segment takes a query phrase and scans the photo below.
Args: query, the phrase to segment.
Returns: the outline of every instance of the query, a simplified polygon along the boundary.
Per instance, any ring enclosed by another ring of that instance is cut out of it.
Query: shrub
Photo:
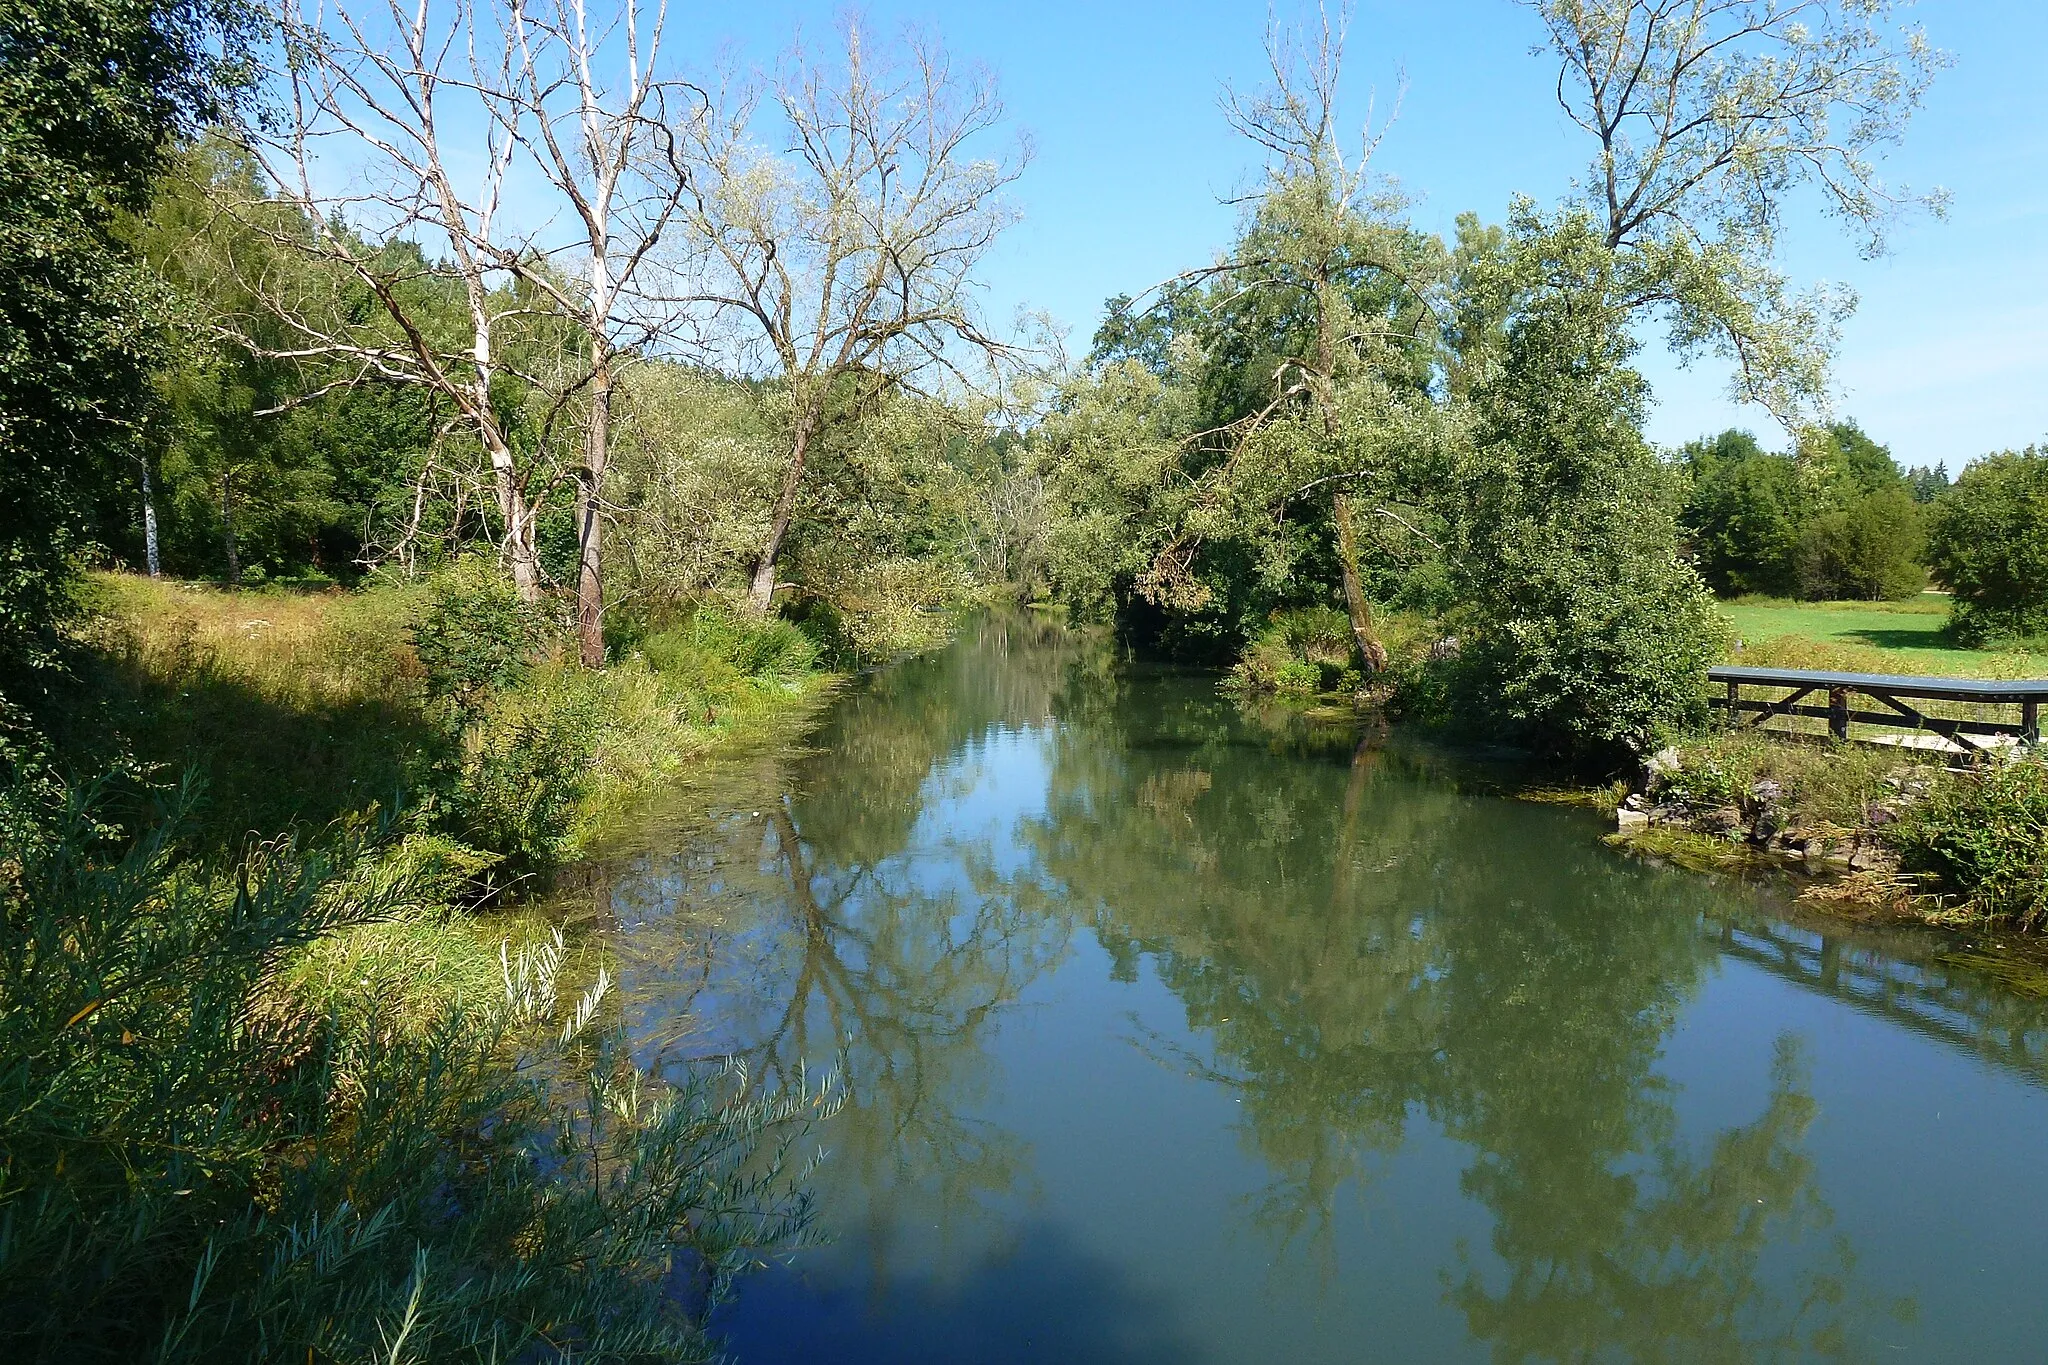
[[[1309,695],[1332,690],[1358,677],[1353,665],[1354,643],[1347,614],[1334,608],[1323,606],[1275,612],[1265,628],[1248,644],[1231,672],[1234,682],[1247,690]]]
[[[119,849],[86,798],[70,802],[33,842],[0,833],[0,1359],[77,1361],[514,1360],[591,1359],[704,1359],[709,1353],[678,1284],[714,1301],[740,1264],[801,1234],[809,1209],[787,1174],[786,1151],[818,1097],[763,1098],[732,1074],[702,1073],[674,1087],[636,1072],[618,1035],[597,1023],[609,980],[601,971],[577,999],[562,939],[549,935],[486,971],[448,942],[450,965],[383,971],[377,984],[393,990],[422,969],[456,982],[451,1005],[329,1012],[293,973],[304,952],[417,909],[417,882],[385,872],[367,827],[323,855],[281,841],[260,847],[230,876],[209,875],[180,851],[177,819]]]
[[[2048,905],[2048,766],[2026,759],[1978,776],[1963,776],[1938,784],[1925,800],[1910,808],[1892,834],[1903,869],[1926,877],[1937,894],[1961,899],[1969,910],[1993,918],[2013,920],[2022,928],[2034,928]]]
[[[550,670],[529,675],[527,687],[493,694],[464,731],[462,767],[444,792],[441,823],[453,835],[502,859],[501,870],[519,878],[552,867],[567,855],[580,807],[592,777],[593,761],[609,722],[601,682],[577,672]]]
[[[1909,490],[1902,484],[1860,495],[1841,508],[1813,517],[1800,532],[1797,554],[1800,595],[1810,600],[1895,600],[1914,597],[1925,588],[1926,572],[1921,563],[1925,542],[1922,515]]]
[[[436,578],[430,586],[430,596],[411,628],[412,641],[432,695],[452,699],[463,708],[473,707],[484,689],[508,687],[519,679],[547,637],[547,619],[536,605],[522,601],[511,583],[488,562],[471,556]]]
[[[716,602],[698,603],[682,622],[649,632],[638,641],[638,651],[655,671],[699,683],[726,670],[706,665],[723,665],[740,677],[785,681],[798,679],[817,669],[820,651],[816,643],[795,624],[776,616],[760,620],[745,619]]]
[[[1996,639],[2028,637],[2048,633],[2048,449],[2030,447],[2025,450],[1994,455],[1973,462],[1932,508],[1928,555],[1936,576],[1955,595],[1951,629],[1962,644],[1977,645]]]

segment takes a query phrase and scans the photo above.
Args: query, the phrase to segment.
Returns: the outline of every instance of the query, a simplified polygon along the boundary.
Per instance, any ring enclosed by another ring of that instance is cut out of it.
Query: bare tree
[[[356,8],[300,1],[283,12],[278,117],[243,128],[245,143],[276,190],[277,200],[232,206],[249,224],[281,246],[310,256],[372,299],[378,317],[365,323],[342,300],[307,293],[305,272],[265,271],[244,281],[288,338],[281,346],[251,341],[261,354],[336,367],[319,391],[372,381],[420,384],[447,398],[482,446],[495,492],[503,557],[522,596],[537,600],[543,587],[533,531],[547,487],[517,450],[492,391],[505,372],[504,332],[528,306],[503,287],[500,217],[517,144],[491,95],[507,88],[520,56],[517,31],[467,0],[419,0],[408,10],[396,0],[367,0]],[[434,308],[436,283],[451,285],[463,301],[467,323],[452,334]],[[274,212],[279,201],[296,212],[285,218]]]
[[[572,319],[580,334],[580,363],[556,386],[552,412],[580,402],[583,430],[582,453],[574,472],[578,560],[576,595],[580,655],[587,667],[602,664],[604,485],[613,447],[614,395],[620,366],[651,345],[673,346],[684,318],[676,308],[656,305],[641,279],[654,249],[677,218],[687,184],[672,124],[702,121],[703,93],[691,84],[660,75],[667,0],[657,0],[651,12],[629,0],[610,18],[593,22],[584,0],[553,0],[543,9],[512,0],[507,19],[519,46],[514,79],[491,101],[505,136],[518,142],[570,213],[566,231],[546,225],[516,244],[496,246],[493,259]],[[616,64],[617,82],[608,85],[595,73],[608,62]]]
[[[772,605],[779,557],[800,501],[808,462],[837,405],[855,409],[891,389],[917,386],[928,376],[966,380],[969,360],[1000,360],[1009,348],[984,330],[974,307],[975,272],[1001,230],[1015,218],[1000,193],[1022,171],[1023,148],[1002,160],[982,159],[975,149],[1001,120],[1002,107],[986,74],[958,75],[941,49],[913,36],[899,60],[873,60],[857,26],[846,27],[844,64],[828,67],[798,51],[766,91],[741,87],[730,100],[713,100],[683,130],[692,191],[684,214],[689,250],[679,262],[690,301],[710,307],[727,368],[775,381],[788,403],[788,456],[751,578],[749,606],[764,615]],[[766,153],[755,144],[765,122],[786,142],[782,155]]]

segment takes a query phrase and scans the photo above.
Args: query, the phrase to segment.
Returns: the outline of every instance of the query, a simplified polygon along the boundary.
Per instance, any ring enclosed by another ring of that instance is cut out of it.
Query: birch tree
[[[493,390],[508,373],[504,336],[530,306],[504,286],[501,215],[518,146],[503,99],[521,62],[520,29],[468,0],[366,0],[358,6],[293,4],[281,15],[282,49],[274,73],[280,106],[273,121],[246,124],[242,137],[275,190],[275,200],[234,206],[254,229],[330,268],[324,277],[351,282],[371,304],[368,319],[333,298],[306,295],[303,272],[263,273],[245,281],[289,339],[262,349],[271,356],[336,367],[324,389],[369,382],[421,384],[446,398],[480,444],[495,497],[502,557],[523,598],[537,600],[543,588],[534,527],[549,487],[531,452],[520,453]],[[466,324],[452,336],[428,310],[437,283],[451,285],[463,300]],[[282,221],[275,210],[279,203],[295,212]]]
[[[494,247],[494,260],[553,303],[580,332],[579,364],[555,384],[552,412],[574,403],[582,408],[582,449],[573,474],[577,557],[576,600],[580,656],[587,667],[602,664],[604,485],[613,450],[614,398],[619,368],[650,346],[674,347],[685,316],[644,287],[651,256],[682,206],[686,180],[672,123],[701,120],[703,95],[694,85],[661,74],[667,4],[661,0],[650,10],[629,0],[610,18],[593,21],[585,0],[556,0],[537,7],[514,0],[508,15],[519,48],[514,79],[492,102],[504,138],[515,140],[568,211],[566,227],[544,226],[515,245]],[[609,63],[616,75],[609,83],[598,74]]]
[[[983,326],[975,306],[976,272],[1000,233],[1016,216],[1001,195],[1023,168],[1023,148],[993,160],[978,153],[1002,119],[1002,105],[987,75],[958,72],[937,45],[912,37],[899,55],[876,59],[856,25],[844,31],[844,62],[828,65],[799,50],[765,88],[740,84],[682,128],[690,192],[683,214],[688,246],[678,259],[690,301],[709,308],[716,352],[728,369],[774,382],[788,403],[787,453],[747,592],[751,610],[764,615],[772,604],[779,558],[800,502],[813,449],[836,411],[856,411],[889,391],[954,380],[972,382],[969,366],[1006,357],[1008,347]],[[769,136],[781,143],[780,153],[761,147]]]

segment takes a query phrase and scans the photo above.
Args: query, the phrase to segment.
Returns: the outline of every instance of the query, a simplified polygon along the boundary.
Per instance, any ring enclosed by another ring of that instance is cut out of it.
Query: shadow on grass
[[[203,854],[231,854],[250,840],[292,831],[313,832],[354,811],[426,789],[454,758],[453,738],[416,707],[396,697],[291,704],[266,694],[241,677],[205,666],[173,679],[119,655],[96,655],[80,662],[76,690],[62,705],[60,750],[75,755],[82,772],[128,753],[162,782],[195,772],[204,780],[193,845]]]
[[[1839,639],[1860,641],[1880,648],[1899,650],[1934,650],[1963,653],[1977,652],[1957,643],[1945,630],[1865,629],[1841,632]]]

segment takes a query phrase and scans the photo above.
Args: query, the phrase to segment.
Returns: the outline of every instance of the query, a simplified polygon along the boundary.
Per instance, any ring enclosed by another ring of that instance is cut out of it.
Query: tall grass
[[[672,1085],[637,1072],[608,1016],[608,979],[601,967],[576,994],[561,938],[546,935],[496,957],[434,917],[448,871],[433,856],[377,857],[390,826],[358,821],[316,852],[286,838],[259,845],[224,871],[189,858],[185,803],[139,837],[116,836],[92,793],[71,798],[33,839],[0,832],[0,1359],[53,1361],[692,1360],[709,1356],[701,1315],[743,1263],[800,1238],[809,1219],[790,1145],[826,1106],[817,1092],[765,1097],[737,1074],[699,1074]],[[398,974],[408,1011],[376,1008]]]
[[[784,722],[824,690],[817,646],[788,622],[750,623],[712,606],[632,637],[608,669],[584,671],[540,635],[507,644],[478,629],[449,644],[447,626],[491,617],[473,608],[478,595],[505,591],[492,576],[459,569],[428,584],[378,584],[356,593],[236,593],[112,574],[92,580],[99,610],[85,636],[79,686],[57,718],[61,747],[80,769],[104,768],[116,755],[165,781],[191,769],[207,776],[192,841],[212,857],[229,859],[250,838],[317,829],[373,805],[406,807],[415,826],[457,839],[498,860],[484,882],[501,887],[576,854],[618,812],[720,743]],[[420,640],[440,624],[429,638],[432,668],[421,664]]]

